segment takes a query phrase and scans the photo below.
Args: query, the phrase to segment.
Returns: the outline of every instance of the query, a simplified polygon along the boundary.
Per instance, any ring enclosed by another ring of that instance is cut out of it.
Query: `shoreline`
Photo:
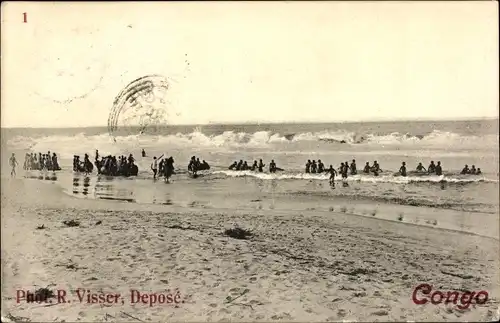
[[[157,205],[139,205],[92,200],[81,200],[65,195],[54,185],[16,180],[2,180],[2,215],[3,317],[9,314],[34,320],[130,321],[131,317],[156,321],[205,321],[209,320],[266,321],[276,320],[295,321],[331,321],[346,320],[379,321],[398,320],[429,321],[446,319],[456,321],[490,320],[495,317],[500,295],[498,280],[499,253],[498,240],[423,226],[409,226],[402,223],[336,212],[264,210],[203,209]],[[83,287],[91,290],[127,294],[130,289],[146,292],[166,292],[167,288],[180,291],[184,303],[167,307],[138,304],[103,305],[82,303],[38,305],[15,302],[16,289],[34,290],[33,284],[69,290]],[[490,301],[483,305],[472,305],[464,311],[448,305],[415,305],[410,298],[414,288],[421,283],[428,283],[442,290],[488,290]],[[253,232],[254,236],[247,241],[224,236],[223,231],[236,225]],[[80,226],[66,227],[61,221],[80,220]],[[227,298],[239,300],[228,303]],[[35,229],[43,223],[44,229]]]
[[[64,188],[58,183],[42,181],[34,179],[19,178],[21,180],[36,186],[45,187],[55,187],[52,193],[72,199],[82,201],[86,208],[93,208],[92,201],[107,202],[112,203],[112,208],[116,208],[115,203],[123,204],[125,209],[141,211],[145,209],[161,211],[167,206],[174,212],[181,212],[187,207],[193,212],[208,212],[212,213],[223,212],[235,212],[234,202],[240,205],[237,207],[245,212],[254,212],[262,216],[267,212],[277,214],[291,212],[298,212],[305,215],[319,212],[326,216],[332,213],[339,213],[373,219],[400,223],[418,227],[423,227],[474,235],[499,241],[500,235],[500,230],[498,213],[474,212],[452,209],[391,203],[367,199],[358,199],[352,196],[327,196],[324,200],[321,193],[311,198],[307,195],[302,196],[283,194],[264,194],[255,199],[249,198],[245,201],[238,197],[232,199],[231,206],[213,205],[206,205],[198,200],[194,195],[190,201],[178,202],[174,201],[167,204],[157,204],[150,202],[128,202],[112,198],[102,199],[70,194],[69,191],[70,187]],[[190,187],[184,183],[176,189],[185,189]],[[2,181],[9,181],[8,177],[2,177]],[[188,185],[196,185],[194,182]],[[322,204],[318,207],[318,202]]]

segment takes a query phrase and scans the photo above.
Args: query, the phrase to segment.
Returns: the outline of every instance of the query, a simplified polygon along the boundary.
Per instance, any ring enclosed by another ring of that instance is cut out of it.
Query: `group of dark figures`
[[[170,177],[175,173],[174,162],[174,160],[172,156],[168,158],[163,159],[163,155],[161,155],[158,159],[155,155],[153,158],[153,161],[151,165],[151,169],[153,172],[154,176],[154,180],[156,180],[158,175],[158,177],[163,176],[165,181],[169,182]],[[143,157],[145,157],[145,154],[143,149]]]
[[[97,149],[96,151],[95,164],[99,175],[100,174],[110,176],[138,176],[138,167],[135,163],[135,159],[131,153],[128,157],[122,155],[118,157],[110,155],[101,157],[99,161],[99,155]]]
[[[23,166],[23,170],[39,170],[56,171],[61,170],[60,166],[59,166],[57,157],[56,153],[51,153],[49,150],[47,154],[38,153],[38,158],[36,153],[25,153],[25,160]]]
[[[324,173],[322,172],[330,173],[330,183],[333,184],[334,182],[334,178],[340,173],[343,179],[347,178],[349,173],[352,175],[356,175],[357,173],[356,163],[353,159],[350,166],[346,160],[345,164],[343,161],[337,171],[331,164],[329,168],[325,168],[325,166],[321,160],[315,161],[308,160],[305,166],[305,172],[308,173]],[[375,161],[373,172],[379,172],[380,168]]]
[[[461,173],[462,175],[466,174],[477,175],[483,174],[482,173],[480,168],[478,168],[476,170],[475,165],[472,165],[470,169],[469,170],[468,165],[464,165],[466,166],[462,169]]]
[[[254,171],[263,172],[265,165],[262,160],[263,159],[259,159],[259,162],[255,161],[250,167],[246,161],[241,160],[238,162],[236,161],[227,168],[230,170],[242,171],[249,170]],[[283,171],[283,169],[276,166],[276,163],[272,159],[269,165],[269,171],[270,173],[274,173],[277,171]]]
[[[319,159],[317,164],[313,159],[312,163],[309,159],[306,165],[306,173],[318,173],[327,172],[331,174],[330,180],[331,184],[335,177],[339,172],[343,179],[348,178],[348,174],[353,175],[357,175],[357,170],[356,161],[353,159],[350,165],[347,161],[342,163],[338,169],[338,173],[330,164],[330,169],[325,169],[323,163]],[[437,175],[442,175],[442,169],[440,160],[436,166],[432,160],[427,170],[422,166],[422,163],[419,163],[416,169],[418,173],[424,171],[429,173],[429,174],[433,173]],[[367,161],[363,169],[363,174],[372,174],[377,177],[382,170],[380,166],[377,161],[374,161],[372,166]],[[402,161],[402,165],[399,170],[399,176],[407,176],[406,163]]]
[[[80,156],[76,155],[73,156],[73,171],[78,172],[92,173],[94,167],[92,163],[93,162],[90,162],[88,154],[85,154],[84,159],[83,161],[80,160]]]
[[[306,164],[306,173],[316,173],[329,172],[331,175],[331,180],[338,174],[331,164],[329,169],[325,169],[323,164],[320,159],[318,162],[308,160]],[[419,162],[416,168],[416,172],[421,173],[434,174],[440,176],[444,174],[439,160],[436,165],[432,160],[427,169]],[[356,161],[352,159],[352,162],[349,166],[348,162],[342,163],[338,169],[343,179],[348,177],[348,174],[353,175],[357,175]],[[377,161],[374,161],[373,165],[370,166],[369,162],[366,163],[362,173],[369,174],[371,173],[377,177],[382,170]],[[469,169],[467,164],[460,174],[467,174],[478,175],[482,173],[480,168],[476,169],[474,165]],[[401,176],[407,176],[407,172],[406,163],[402,161],[402,165],[399,170],[398,175]]]
[[[110,176],[137,176],[138,172],[138,166],[134,164],[135,160],[132,154],[127,157],[122,155],[118,157],[111,155],[100,157],[98,150],[96,150],[95,161],[94,163],[91,162],[88,154],[84,154],[84,160],[80,161],[80,156],[74,154],[73,163],[73,171],[78,172],[83,172],[87,174],[92,173],[95,164],[98,174]]]
[[[210,168],[210,166],[204,159],[201,163],[199,158],[196,158],[196,156],[192,156],[188,165],[188,171],[192,173],[195,177],[196,176],[198,171],[205,170],[209,170]]]
[[[99,153],[96,149],[95,165],[99,174],[111,176],[137,176],[138,172],[138,167],[132,154],[127,157],[122,155],[117,158],[110,155],[103,157],[99,160]],[[342,162],[337,171],[331,164],[329,168],[326,168],[322,161],[308,160],[305,166],[305,173],[330,173],[330,183],[334,186],[334,178],[340,173],[343,180],[347,179],[348,175],[357,175],[357,170],[356,161],[353,159],[350,166],[348,162]],[[26,153],[25,160],[23,167],[24,170],[47,170],[51,171],[60,170],[56,153],[51,156],[50,151],[46,154],[38,153],[38,159],[36,153]],[[158,158],[154,157],[151,167],[154,174],[154,179],[163,175],[167,182],[175,171],[173,157],[164,158],[163,155]],[[230,170],[243,171],[247,170],[263,172],[265,165],[261,158],[258,163],[256,160],[250,167],[246,161],[236,161],[227,168]],[[81,162],[80,156],[74,155],[73,162],[73,170],[76,172],[92,173],[94,166],[90,161],[87,153]],[[188,171],[197,177],[197,172],[203,170],[209,170],[210,166],[205,160],[201,161],[193,155],[188,165]],[[441,176],[443,172],[440,160],[435,164],[432,160],[426,170],[420,162],[416,168],[417,173],[426,173]],[[363,169],[363,173],[378,176],[382,170],[376,160],[372,166],[367,161]],[[464,175],[466,174],[479,175],[482,173],[480,168],[476,169],[474,164],[470,169],[465,165],[460,174]],[[283,169],[277,167],[275,162],[272,159],[269,165],[269,172],[283,171]],[[407,176],[406,162],[402,162],[398,175],[403,176]],[[147,156],[143,148],[141,152],[142,157]]]
[[[430,164],[426,170],[423,166],[422,163],[419,163],[416,168],[417,173],[427,172],[429,174],[434,174],[440,176],[443,174],[442,169],[441,162],[439,161],[435,165],[433,160],[432,162],[431,160]],[[465,166],[460,173],[462,175],[470,174],[473,175],[478,175],[482,174],[480,167],[476,169],[474,164],[473,164],[469,170],[468,165],[465,165]],[[406,176],[406,166],[405,162],[403,162],[399,172],[400,172],[401,176]]]

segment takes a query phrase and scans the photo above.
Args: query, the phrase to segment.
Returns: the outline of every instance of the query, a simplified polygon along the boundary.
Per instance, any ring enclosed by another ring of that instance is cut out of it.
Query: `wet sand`
[[[19,179],[11,180],[2,178],[2,316],[33,321],[228,321],[339,321],[346,320],[369,321],[487,321],[497,320],[500,296],[498,271],[500,259],[498,239],[440,229],[435,225],[419,226],[396,220],[383,220],[384,207],[365,204],[362,208],[379,210],[377,215],[356,216],[350,210],[361,209],[354,203],[342,210],[336,206],[332,211],[316,210],[325,200],[309,201],[310,207],[300,210],[271,208],[273,197],[260,196],[261,208],[247,209],[248,200],[241,201],[242,209],[221,209],[179,205],[145,205],[115,201],[79,199],[64,195],[57,185]],[[411,299],[415,286],[425,282],[442,291],[455,290],[488,291],[490,300],[484,305],[473,304],[463,311],[453,304],[415,305]],[[69,303],[36,304],[16,301],[16,290],[33,290],[44,286],[67,291]],[[130,289],[146,293],[179,293],[179,304],[130,304]],[[90,304],[80,302],[75,290],[80,287],[96,292],[121,293],[124,303]],[[234,239],[223,234],[224,230],[237,225],[254,233],[249,240]],[[79,226],[67,227],[62,221],[79,220]],[[438,217],[447,210],[436,209],[434,216]]]

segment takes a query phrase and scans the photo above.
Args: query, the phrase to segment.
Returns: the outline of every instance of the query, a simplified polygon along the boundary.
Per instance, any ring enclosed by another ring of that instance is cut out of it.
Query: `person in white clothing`
[[[153,157],[153,161],[151,165],[151,168],[153,172],[154,176],[154,180],[156,180],[156,176],[158,172],[158,162],[163,156],[162,154],[157,160],[156,156]]]

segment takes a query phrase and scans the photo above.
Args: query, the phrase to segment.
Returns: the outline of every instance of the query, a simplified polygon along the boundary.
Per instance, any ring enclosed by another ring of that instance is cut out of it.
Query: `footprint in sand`
[[[229,310],[225,308],[223,308],[219,310],[219,314],[230,314],[233,313]]]
[[[389,315],[388,311],[386,310],[381,309],[381,310],[376,311],[372,313],[372,315],[381,316],[385,316]]]

